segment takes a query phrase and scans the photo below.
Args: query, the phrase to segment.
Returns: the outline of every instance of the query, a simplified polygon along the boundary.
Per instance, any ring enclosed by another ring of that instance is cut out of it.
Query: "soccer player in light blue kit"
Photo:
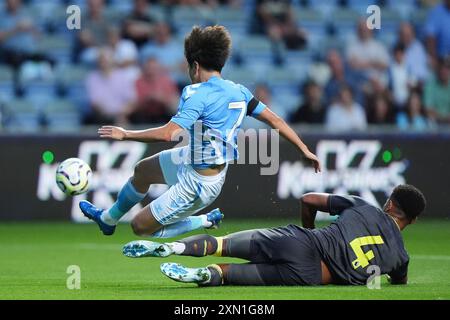
[[[185,54],[189,67],[189,75],[193,84],[184,88],[177,113],[165,126],[145,130],[133,131],[113,126],[103,126],[98,131],[101,138],[147,142],[173,141],[184,129],[190,132],[190,141],[188,146],[164,151],[138,162],[134,169],[134,174],[119,192],[117,200],[109,210],[99,209],[87,201],[80,201],[80,208],[85,216],[95,221],[105,235],[113,234],[118,220],[144,198],[151,184],[168,184],[170,188],[138,213],[132,221],[131,225],[135,235],[162,238],[174,237],[201,228],[209,228],[217,226],[223,216],[218,208],[204,215],[192,216],[209,205],[217,198],[221,191],[229,163],[237,158],[237,131],[246,115],[252,116],[279,130],[280,134],[297,147],[303,156],[311,161],[316,170],[320,172],[320,165],[317,158],[286,123],[261,102],[254,98],[248,89],[241,85],[222,79],[221,71],[231,51],[231,37],[223,25],[203,28],[195,27],[185,39]],[[136,249],[148,250],[142,240],[142,248],[137,245]]]

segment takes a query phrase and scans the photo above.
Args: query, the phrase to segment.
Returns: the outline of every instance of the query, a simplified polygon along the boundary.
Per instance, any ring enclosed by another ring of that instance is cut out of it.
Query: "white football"
[[[56,173],[56,182],[61,191],[68,195],[74,196],[86,193],[89,189],[92,172],[90,166],[84,161],[80,159],[76,158],[69,158],[61,163],[58,167]]]

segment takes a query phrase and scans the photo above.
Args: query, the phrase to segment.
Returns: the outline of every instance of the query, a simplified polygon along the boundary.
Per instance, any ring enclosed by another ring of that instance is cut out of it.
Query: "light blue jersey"
[[[256,118],[267,106],[256,100],[248,89],[241,85],[218,77],[212,77],[207,82],[186,86],[183,91],[177,114],[170,120],[190,132],[190,155],[189,160],[192,166],[198,168],[206,168],[212,165],[220,165],[238,158],[237,139],[237,132],[246,114]]]

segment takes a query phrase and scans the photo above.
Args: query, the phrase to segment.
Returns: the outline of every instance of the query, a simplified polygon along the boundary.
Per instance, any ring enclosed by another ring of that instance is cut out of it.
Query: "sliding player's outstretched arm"
[[[353,206],[360,201],[358,197],[350,196],[346,196],[324,193],[307,193],[302,196],[300,200],[302,225],[306,228],[314,229],[315,225],[314,223],[317,211],[329,213],[332,215],[339,215],[343,211],[348,208]]]
[[[269,108],[265,108],[256,118],[264,122],[274,129],[279,130],[280,135],[296,146],[302,153],[306,159],[310,160],[316,172],[320,172],[321,170],[319,161],[315,154],[312,153],[295,132],[282,118],[277,115],[271,110]]]
[[[330,195],[325,193],[307,193],[301,197],[300,201],[301,209],[301,215],[302,223],[303,227],[310,229],[315,229],[315,219],[317,211],[327,212],[329,211],[328,206],[328,199]]]
[[[127,130],[123,128],[114,126],[103,126],[97,131],[101,138],[107,138],[117,140],[127,140],[143,142],[147,143],[150,142],[163,142],[172,141],[173,137],[176,137],[183,129],[177,124],[171,121],[164,125],[160,127],[143,130]]]

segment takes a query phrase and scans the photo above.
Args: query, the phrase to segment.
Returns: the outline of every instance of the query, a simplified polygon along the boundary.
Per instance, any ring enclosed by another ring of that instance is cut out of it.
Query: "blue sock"
[[[103,221],[108,224],[116,224],[119,219],[128,212],[131,208],[144,199],[146,193],[139,193],[135,188],[132,183],[130,179],[122,188],[119,193],[116,201],[113,205],[108,211],[104,211],[102,218]]]
[[[202,216],[191,216],[175,223],[163,226],[161,229],[152,234],[152,237],[159,238],[171,238],[203,227],[204,219]]]

